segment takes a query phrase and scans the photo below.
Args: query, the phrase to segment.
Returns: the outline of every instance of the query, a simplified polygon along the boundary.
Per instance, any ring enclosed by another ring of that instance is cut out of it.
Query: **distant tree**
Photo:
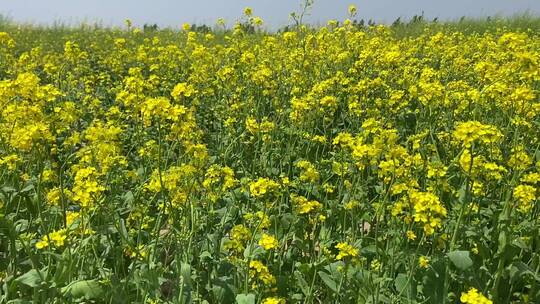
[[[212,28],[209,26],[205,24],[200,25],[194,24],[192,24],[190,30],[194,32],[208,33],[212,31]]]
[[[143,26],[143,31],[146,32],[151,32],[159,30],[159,26],[156,24],[146,24],[146,22]]]
[[[287,25],[285,26],[284,26],[278,29],[277,32],[279,33],[290,32],[292,29],[292,27],[288,25]]]

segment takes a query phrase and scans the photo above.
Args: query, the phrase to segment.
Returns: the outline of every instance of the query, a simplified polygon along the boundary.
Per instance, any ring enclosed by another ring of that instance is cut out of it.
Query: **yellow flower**
[[[229,166],[221,167],[217,165],[211,165],[208,169],[205,175],[205,178],[203,182],[203,187],[213,194],[214,192],[221,191],[226,191],[234,187],[237,181],[234,177],[234,172]],[[221,184],[221,187],[218,186]],[[214,188],[218,188],[217,190]]]
[[[271,194],[279,190],[280,187],[278,183],[270,179],[266,178],[259,178],[259,179],[255,181],[250,183],[250,193],[252,197],[256,198],[263,197],[263,196]]]
[[[92,167],[87,167],[85,168],[81,168],[76,172],[75,176],[75,180],[72,192],[73,192],[73,200],[80,203],[81,207],[92,207],[94,202],[95,202],[105,190],[105,187],[99,184],[99,174],[96,168]]]
[[[60,199],[62,196],[60,189],[55,187],[56,188],[53,188],[47,192],[47,202],[52,205],[54,206],[58,206],[60,201]]]
[[[8,33],[4,32],[0,32],[0,46],[5,45],[9,48],[11,48],[15,47],[15,41],[10,37]]]
[[[513,194],[515,199],[517,203],[517,209],[522,213],[526,213],[532,209],[533,205],[532,203],[536,200],[536,188],[532,186],[528,185],[519,185],[514,188]]]
[[[477,243],[474,243],[472,249],[471,247],[471,252],[472,252],[477,255],[479,254],[479,250],[478,245]]]
[[[415,213],[414,214],[414,221],[419,222],[424,224],[424,231],[428,236],[434,233],[436,229],[442,227],[442,219],[446,217],[447,213],[446,208],[442,205],[437,196],[428,192],[424,192],[414,191],[409,194],[410,199],[413,204]]]
[[[21,150],[26,151],[30,150],[35,143],[46,141],[52,141],[53,137],[49,129],[48,125],[42,122],[35,122],[30,124],[14,128],[12,136],[10,138],[10,143],[13,147]]]
[[[143,244],[138,244],[135,248],[131,247],[128,247],[124,249],[124,253],[131,258],[136,258],[139,260],[144,260],[144,258],[148,256],[149,248]]]
[[[78,212],[72,212],[68,211],[66,214],[66,226],[69,227],[77,220],[80,218],[80,213]]]
[[[248,228],[243,225],[235,225],[231,230],[231,238],[234,239],[244,241],[249,241],[251,237],[251,234]]]
[[[61,230],[54,231],[42,237],[42,239],[38,241],[35,245],[37,249],[43,249],[47,247],[51,244],[55,247],[58,248],[64,246],[66,238],[67,238],[67,233],[66,229],[59,229]]]
[[[302,160],[295,164],[296,167],[301,169],[302,171],[300,176],[300,180],[304,182],[314,183],[318,181],[320,176],[319,173],[313,164],[306,160]]]
[[[508,165],[512,168],[516,169],[517,170],[524,170],[528,168],[532,163],[533,162],[530,156],[524,151],[524,146],[520,146],[512,149],[512,154],[508,162]]]
[[[17,164],[17,163],[21,161],[21,158],[16,154],[13,154],[0,158],[0,165],[7,165],[7,166],[9,170],[13,170],[16,168]]]
[[[278,247],[278,243],[277,239],[273,236],[265,233],[264,232],[261,238],[258,243],[258,244],[266,250],[269,250],[274,249]]]
[[[465,147],[469,147],[473,142],[477,140],[484,143],[488,144],[498,142],[502,138],[502,134],[495,126],[483,124],[479,122],[475,121],[459,122],[453,132],[453,136],[455,140],[462,143]]]
[[[263,19],[259,17],[253,17],[252,19],[252,23],[257,26],[261,26],[263,23]]]
[[[340,242],[335,246],[339,251],[339,252],[336,257],[337,260],[343,260],[343,259],[348,257],[355,258],[358,256],[359,250],[353,246],[345,242]]]
[[[274,276],[270,273],[268,267],[263,264],[262,262],[256,260],[252,260],[249,265],[250,271],[250,275],[252,278],[260,280],[264,285],[272,285],[276,283],[276,280]]]
[[[371,261],[370,266],[371,270],[377,272],[381,270],[381,266],[382,266],[380,261],[377,259],[375,259]]]
[[[409,230],[408,232],[407,230],[407,238],[410,240],[415,240],[417,237],[415,233],[413,231]]]
[[[322,208],[322,204],[317,201],[313,200],[308,200],[306,197],[293,194],[291,196],[291,200],[294,205],[295,205],[296,209],[296,211],[300,214],[307,214]]]
[[[348,10],[349,15],[352,17],[354,17],[356,15],[357,11],[357,7],[354,5],[349,5]]]
[[[35,245],[37,249],[42,249],[48,247],[49,244],[47,240],[45,239],[41,239],[43,240],[39,240]]]
[[[55,231],[49,234],[49,237],[56,247],[60,247],[64,245],[64,242],[67,237],[65,228],[57,231]]]
[[[282,176],[281,179],[281,184],[284,186],[288,186],[290,183],[290,179],[287,177],[286,176]]]
[[[493,302],[480,293],[479,293],[477,289],[471,287],[467,293],[462,293],[460,297],[460,301],[464,304],[492,304]]]
[[[285,299],[276,297],[268,297],[263,300],[261,304],[284,304],[286,303]]]
[[[47,182],[52,181],[55,177],[55,172],[53,170],[49,169],[44,169],[42,175],[42,180],[43,182]]]
[[[329,108],[336,108],[338,104],[338,100],[336,97],[332,96],[324,96],[319,102],[322,107]]]
[[[171,96],[176,100],[180,100],[184,97],[188,98],[199,92],[193,87],[193,85],[183,82],[182,83],[178,83],[173,89],[171,93]]]
[[[225,243],[223,247],[227,250],[231,250],[240,253],[245,249],[245,245],[251,238],[251,233],[249,229],[243,225],[236,225],[231,229],[229,238],[231,239]]]
[[[344,207],[347,210],[351,210],[355,209],[355,208],[360,206],[360,203],[356,200],[351,200],[345,204]]]
[[[252,16],[253,12],[252,8],[250,7],[246,7],[244,10],[244,15],[249,17]]]
[[[418,260],[418,263],[421,268],[428,268],[429,266],[429,260],[428,258],[424,256],[420,256]]]
[[[540,173],[534,172],[526,174],[520,179],[522,183],[525,183],[534,185],[540,183]]]

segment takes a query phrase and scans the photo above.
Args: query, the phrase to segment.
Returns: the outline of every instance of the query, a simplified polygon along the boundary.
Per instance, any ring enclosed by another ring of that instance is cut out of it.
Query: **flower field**
[[[522,30],[499,27],[478,34],[427,26],[416,35],[400,35],[390,26],[359,27],[348,21],[317,28],[299,27],[271,34],[258,28],[262,21],[246,11],[245,21],[232,29],[198,30],[186,25],[183,30],[142,30],[128,23],[125,29],[82,28],[61,30],[13,25],[0,32],[0,303],[471,303],[540,303],[540,30]]]

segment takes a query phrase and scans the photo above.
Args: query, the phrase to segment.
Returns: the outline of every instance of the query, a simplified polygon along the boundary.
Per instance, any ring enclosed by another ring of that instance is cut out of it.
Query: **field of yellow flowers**
[[[425,303],[540,303],[540,207],[538,203],[540,180],[540,30],[514,30],[502,27],[481,33],[464,33],[458,30],[425,30],[416,35],[399,36],[388,26],[359,27],[347,21],[318,28],[299,27],[272,34],[258,29],[260,22],[248,10],[245,23],[228,30],[195,31],[186,25],[183,30],[144,31],[127,23],[127,29],[84,28],[59,30],[14,25],[0,33],[0,303]]]

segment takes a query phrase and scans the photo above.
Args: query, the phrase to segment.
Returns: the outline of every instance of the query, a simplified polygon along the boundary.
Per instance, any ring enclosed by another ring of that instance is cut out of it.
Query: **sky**
[[[98,22],[106,26],[122,25],[125,18],[130,18],[135,25],[141,26],[146,23],[157,24],[161,27],[180,27],[182,23],[213,24],[220,16],[231,24],[240,18],[245,7],[253,7],[254,15],[262,17],[267,27],[271,29],[290,24],[289,13],[300,10],[301,0],[146,0],[0,0],[0,14],[18,22],[27,22],[41,24],[50,24],[57,22],[74,25],[84,22],[91,23]],[[437,17],[442,20],[455,19],[465,16],[482,17],[498,15],[508,16],[526,12],[540,16],[540,0],[342,0],[316,0],[307,22],[314,24],[320,24],[332,19],[342,20],[346,18],[348,5],[353,4],[358,7],[358,18],[372,19],[378,22],[391,22],[398,17],[407,18],[423,12],[425,17],[431,19]]]

